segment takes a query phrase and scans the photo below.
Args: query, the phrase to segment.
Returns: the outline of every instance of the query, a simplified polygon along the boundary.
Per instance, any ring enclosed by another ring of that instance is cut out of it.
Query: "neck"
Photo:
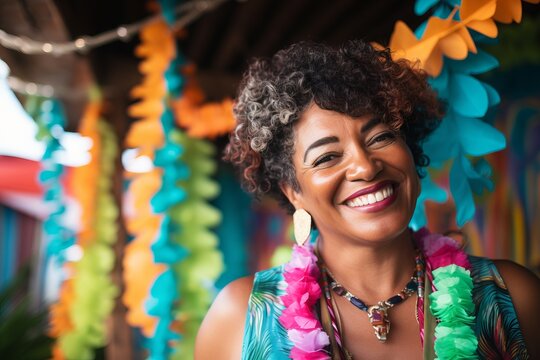
[[[340,284],[367,303],[375,303],[399,292],[410,279],[415,267],[415,250],[410,232],[406,230],[395,238],[373,244],[334,241],[321,235],[318,245],[319,255]]]

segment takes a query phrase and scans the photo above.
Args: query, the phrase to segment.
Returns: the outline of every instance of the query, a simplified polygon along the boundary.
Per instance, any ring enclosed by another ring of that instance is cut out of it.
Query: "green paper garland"
[[[118,289],[112,282],[110,275],[114,265],[115,256],[112,246],[116,240],[117,232],[118,209],[112,194],[112,179],[114,175],[114,163],[118,150],[115,136],[109,124],[103,120],[99,120],[98,125],[99,134],[101,139],[101,152],[99,177],[97,181],[97,192],[95,222],[95,239],[84,250],[83,258],[74,265],[75,270],[74,287],[75,296],[70,311],[70,315],[74,327],[72,331],[63,336],[59,340],[61,348],[68,359],[85,360],[94,359],[94,349],[105,346],[107,342],[106,321],[113,309],[115,299],[118,294]]]
[[[179,282],[180,301],[176,313],[176,319],[181,327],[182,341],[178,342],[170,358],[178,360],[193,359],[195,338],[200,324],[214,297],[215,293],[214,282],[223,270],[223,262],[221,253],[217,248],[218,241],[217,236],[209,230],[221,221],[221,214],[217,209],[207,203],[209,199],[214,198],[219,192],[219,185],[210,177],[216,171],[216,163],[212,157],[216,151],[210,142],[199,139],[189,138],[185,133],[176,132],[172,135],[183,147],[185,151],[181,158],[191,171],[191,176],[186,180],[180,181],[180,185],[188,193],[185,201],[171,208],[169,213],[173,221],[179,225],[180,231],[172,240],[190,253],[185,259],[173,266]]]

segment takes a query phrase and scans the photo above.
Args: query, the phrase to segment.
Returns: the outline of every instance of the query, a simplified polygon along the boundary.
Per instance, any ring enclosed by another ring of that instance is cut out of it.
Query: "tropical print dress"
[[[469,256],[472,267],[471,274],[474,282],[473,299],[476,306],[476,333],[478,340],[478,356],[482,359],[529,359],[514,307],[504,282],[492,261],[485,258]],[[281,325],[278,320],[284,307],[278,297],[283,294],[285,289],[285,284],[283,280],[283,265],[260,272],[255,275],[253,287],[249,302],[243,342],[242,359],[251,360],[286,360],[292,346],[287,337],[286,331]]]

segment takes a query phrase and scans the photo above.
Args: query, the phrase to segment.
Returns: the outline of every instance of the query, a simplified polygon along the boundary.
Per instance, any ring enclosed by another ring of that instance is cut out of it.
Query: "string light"
[[[151,22],[161,19],[163,15],[159,14],[129,25],[125,25],[109,31],[93,36],[84,36],[78,38],[72,42],[58,43],[50,42],[40,42],[24,37],[8,34],[4,31],[0,29],[0,45],[26,54],[50,54],[58,56],[74,52],[84,52],[117,40],[127,40],[139,32],[142,27]],[[86,88],[74,91],[73,89],[54,88],[50,85],[28,82],[13,76],[9,76],[7,80],[9,87],[15,92],[26,95],[36,95],[46,97],[59,97],[69,99],[74,99],[87,96],[88,92]],[[178,30],[188,25],[206,12],[215,8],[228,0],[195,0],[188,3],[183,4],[177,7],[175,13],[179,15],[178,19],[173,25],[173,30]]]
[[[9,87],[14,91],[21,94],[42,96],[49,98],[54,96],[58,96],[60,91],[56,91],[51,85],[47,85],[37,84],[33,82],[27,82],[13,76],[8,76],[7,80]],[[70,96],[74,96],[73,91],[69,92],[68,91],[64,92],[60,92],[61,93],[70,94]]]
[[[107,31],[94,36],[82,36],[70,42],[44,42],[36,41],[24,36],[11,35],[0,29],[0,45],[7,48],[26,54],[48,54],[59,56],[76,52],[84,52],[97,47],[119,40],[128,40],[134,35],[138,33],[143,26],[151,22],[161,19],[163,15],[159,14],[129,25],[124,25],[112,30]],[[186,26],[203,14],[215,8],[228,0],[195,0],[178,6],[175,12],[179,19],[172,26],[173,30],[178,30]]]

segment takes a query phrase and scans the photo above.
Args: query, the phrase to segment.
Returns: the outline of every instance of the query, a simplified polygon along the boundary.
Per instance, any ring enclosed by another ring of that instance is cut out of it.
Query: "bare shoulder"
[[[249,276],[233,281],[221,290],[205,317],[202,323],[198,333],[195,345],[195,359],[202,360],[240,359],[245,321],[249,298],[253,284],[253,276]]]
[[[493,260],[507,287],[513,302],[529,353],[533,359],[540,358],[540,343],[538,342],[537,325],[540,321],[540,309],[538,305],[540,302],[540,278],[528,269],[514,262],[507,260]]]
[[[493,260],[499,272],[503,278],[513,299],[514,295],[521,296],[525,296],[524,300],[529,299],[534,296],[540,296],[540,278],[527,268],[512,261],[508,260]],[[520,298],[515,300],[521,300]]]

